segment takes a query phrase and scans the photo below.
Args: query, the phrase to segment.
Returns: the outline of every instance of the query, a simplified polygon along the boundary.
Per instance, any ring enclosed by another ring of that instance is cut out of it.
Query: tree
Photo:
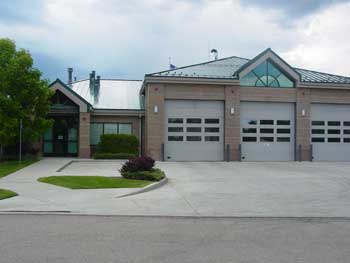
[[[50,98],[52,94],[48,87],[48,81],[41,79],[42,73],[37,69],[33,67],[33,60],[29,52],[23,49],[17,50],[14,42],[9,39],[0,39],[0,158],[2,157],[3,147],[8,145],[12,145],[18,143],[19,129],[19,125],[21,118],[23,123],[23,140],[29,142],[34,142],[38,140],[42,134],[50,128],[52,121],[47,119],[46,116],[50,108]]]

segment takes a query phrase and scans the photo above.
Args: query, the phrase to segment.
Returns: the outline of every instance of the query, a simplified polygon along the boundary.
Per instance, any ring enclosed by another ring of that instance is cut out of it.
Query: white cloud
[[[168,57],[172,56],[174,64],[179,66],[204,61],[208,58],[208,43],[219,50],[220,57],[235,55],[251,58],[266,48],[271,47],[291,64],[308,68],[350,75],[350,59],[346,59],[349,53],[348,43],[350,39],[346,39],[346,33],[350,26],[347,14],[350,10],[350,4],[340,4],[306,17],[288,27],[280,21],[286,18],[281,10],[242,6],[238,0],[204,0],[200,1],[180,0],[171,2],[164,0],[131,0],[127,1],[113,0],[100,1],[96,0],[47,0],[44,5],[41,24],[0,24],[0,36],[7,36],[16,39],[19,46],[24,46],[36,53],[40,52],[63,60],[68,66],[72,65],[86,71],[95,69],[104,76],[115,77],[133,77],[142,78],[143,74],[167,68]]]
[[[350,10],[350,3],[346,3],[336,5],[299,21],[297,29],[297,45],[284,53],[286,58],[292,64],[311,69],[350,76],[350,34],[350,22],[349,18]]]

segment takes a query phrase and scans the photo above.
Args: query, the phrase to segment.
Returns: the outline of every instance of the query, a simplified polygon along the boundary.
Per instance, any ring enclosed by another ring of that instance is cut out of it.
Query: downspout
[[[142,117],[140,113],[138,117],[139,117],[139,157],[143,156],[142,155],[142,142],[143,144],[142,135]]]

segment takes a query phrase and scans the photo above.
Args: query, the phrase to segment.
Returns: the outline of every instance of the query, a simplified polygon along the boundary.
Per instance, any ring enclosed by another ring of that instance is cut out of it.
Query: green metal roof
[[[248,64],[252,60],[234,56],[230,57],[221,59],[183,67],[180,67],[172,70],[168,70],[146,75],[148,77],[168,77],[191,78],[200,78],[223,79],[238,79],[237,73],[240,69]],[[300,74],[301,78],[301,82],[306,83],[314,83],[337,84],[350,84],[350,77],[341,76],[337,75],[319,72],[303,69],[298,68],[294,68],[295,71]]]

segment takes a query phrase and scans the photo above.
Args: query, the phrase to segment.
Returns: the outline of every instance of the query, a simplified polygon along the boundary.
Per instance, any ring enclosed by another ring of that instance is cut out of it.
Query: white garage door
[[[275,103],[253,102],[241,102],[241,129],[242,161],[295,161],[295,155],[294,151],[295,147],[295,139],[294,141],[295,127],[294,120],[295,118],[294,103]]]
[[[313,147],[313,160],[318,161],[350,161],[350,105],[324,104],[311,104],[311,143]]]
[[[222,161],[224,158],[224,140],[223,136],[224,132],[224,102],[216,101],[173,100],[165,100],[165,149],[164,147],[165,160],[174,161]]]

